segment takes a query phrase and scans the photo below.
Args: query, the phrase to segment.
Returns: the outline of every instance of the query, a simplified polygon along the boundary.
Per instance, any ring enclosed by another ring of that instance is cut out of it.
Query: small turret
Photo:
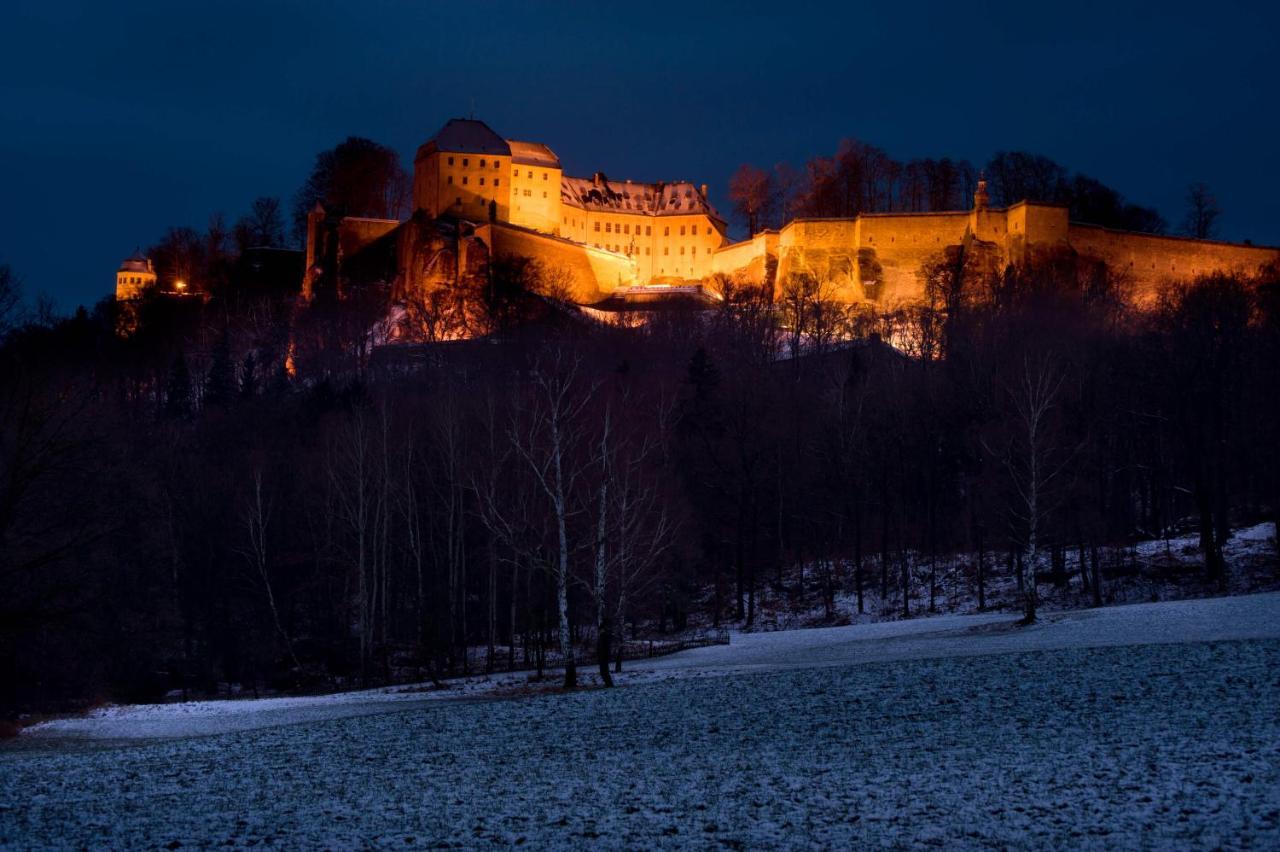
[[[984,172],[980,172],[976,190],[974,194],[974,210],[983,211],[987,209],[989,204],[989,196],[987,190],[987,184]]]

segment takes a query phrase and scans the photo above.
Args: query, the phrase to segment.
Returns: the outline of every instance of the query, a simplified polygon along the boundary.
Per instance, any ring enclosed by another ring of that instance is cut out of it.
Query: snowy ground
[[[858,612],[852,565],[837,565],[833,611],[829,619],[821,594],[821,576],[815,566],[788,568],[779,584],[776,577],[763,578],[758,594],[755,630],[786,630],[822,624],[862,624],[901,619],[900,566],[896,561],[890,566],[887,597],[879,597],[879,569],[876,555],[868,554],[865,567],[863,613]],[[1101,548],[1104,576],[1104,602],[1109,605],[1222,596],[1224,590],[1205,580],[1198,535],[1194,532],[1170,538],[1139,541],[1129,546]],[[1280,590],[1280,573],[1277,569],[1275,524],[1263,523],[1234,530],[1223,549],[1228,566],[1226,594],[1241,595]],[[975,555],[960,553],[939,558],[933,601],[936,613],[978,613]],[[1043,581],[1037,586],[1042,611],[1076,610],[1092,606],[1092,594],[1082,586],[1077,551],[1067,553],[1067,579],[1062,587],[1043,580],[1051,574],[1048,554],[1044,554],[1039,567]],[[1021,607],[1021,596],[1005,554],[992,553],[987,556],[986,609],[1016,611]],[[910,555],[910,610],[913,617],[929,614],[929,570],[924,554]],[[705,593],[701,609],[711,611],[711,591]],[[693,618],[700,627],[707,623],[701,613]]]
[[[1280,593],[1061,613],[1027,629],[1007,615],[958,616],[785,633],[735,635],[732,643],[650,661],[627,675],[627,688],[513,700],[449,702],[411,692],[380,691],[331,697],[114,709],[74,727],[71,721],[44,726],[0,752],[0,846],[144,846],[278,843],[288,846],[424,845],[440,841],[465,846],[526,842],[536,846],[689,847],[843,847],[867,845],[1280,848]],[[507,680],[457,691],[473,697],[515,685]],[[160,737],[123,743],[103,737]]]

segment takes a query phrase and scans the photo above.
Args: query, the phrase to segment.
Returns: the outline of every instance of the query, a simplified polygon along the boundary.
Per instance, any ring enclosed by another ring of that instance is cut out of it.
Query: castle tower
[[[449,120],[435,135],[418,149],[414,163],[413,208],[431,217],[448,216],[480,222],[488,220],[491,202],[495,207],[495,219],[508,222],[512,188],[512,150],[510,144],[480,120],[458,118]]]
[[[302,284],[302,296],[305,301],[310,301],[313,295],[313,289],[314,281],[321,271],[318,265],[322,258],[323,251],[320,241],[323,235],[323,224],[325,213],[323,206],[318,201],[307,215],[307,231],[305,255],[304,277]]]
[[[128,301],[140,298],[145,290],[155,286],[157,278],[151,259],[141,255],[138,249],[134,254],[122,262],[117,272],[116,279],[115,298],[119,301]]]

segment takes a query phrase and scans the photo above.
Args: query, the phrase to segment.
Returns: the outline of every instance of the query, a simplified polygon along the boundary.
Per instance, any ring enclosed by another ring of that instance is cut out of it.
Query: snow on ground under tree
[[[206,736],[120,742],[59,738],[55,725],[0,752],[0,844],[25,847],[256,843],[313,846],[527,843],[558,847],[594,843],[620,847],[785,847],[919,844],[1114,847],[1280,847],[1280,594],[1058,613],[1043,625],[1018,629],[1008,615],[963,616],[799,632],[734,636],[734,643],[651,661],[622,688],[498,701],[328,699],[326,707],[365,714],[321,719],[289,706],[262,710],[274,726]],[[188,723],[254,715],[249,701],[239,713],[187,713]]]
[[[731,643],[628,663],[618,682],[627,685],[679,677],[706,677],[738,672],[849,665],[895,660],[978,655],[1082,647],[1280,637],[1280,592],[1257,595],[1144,604],[1043,614],[1040,624],[1021,628],[1018,616],[1007,613],[956,615],[801,630],[732,634]],[[328,695],[104,707],[85,716],[53,720],[26,729],[24,739],[82,737],[117,739],[194,736],[399,710],[442,700],[500,697],[528,689],[530,672],[516,672],[447,681],[441,690],[426,684],[390,687]],[[588,685],[595,683],[594,669],[584,661],[579,676]],[[553,683],[560,673],[548,672]]]

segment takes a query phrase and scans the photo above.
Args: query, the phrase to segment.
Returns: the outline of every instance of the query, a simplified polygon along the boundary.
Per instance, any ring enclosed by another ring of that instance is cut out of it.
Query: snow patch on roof
[[[639,214],[659,216],[704,214],[720,222],[725,221],[712,206],[700,188],[684,181],[669,183],[610,182],[601,172],[590,178],[563,177],[561,185],[563,204],[589,211]]]
[[[556,154],[546,144],[514,140],[506,140],[510,148],[513,163],[550,168],[560,168],[561,164]]]

